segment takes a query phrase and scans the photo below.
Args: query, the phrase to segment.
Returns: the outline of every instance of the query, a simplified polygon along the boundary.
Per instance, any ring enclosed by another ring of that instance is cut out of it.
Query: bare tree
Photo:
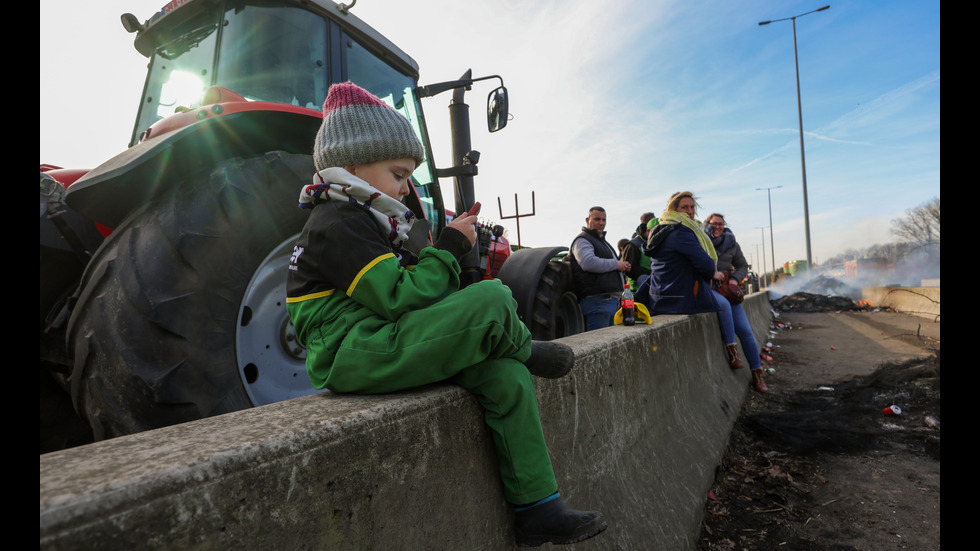
[[[920,246],[939,245],[940,241],[940,198],[936,197],[914,208],[906,210],[906,216],[893,220],[893,226],[890,232],[900,239]]]

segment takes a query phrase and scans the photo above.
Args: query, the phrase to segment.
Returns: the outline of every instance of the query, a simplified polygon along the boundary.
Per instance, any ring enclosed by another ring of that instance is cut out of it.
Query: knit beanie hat
[[[313,155],[316,169],[321,170],[331,167],[343,167],[392,159],[411,158],[416,161],[416,168],[424,159],[424,150],[408,120],[371,93],[350,82],[331,85],[323,107],[323,121],[315,139]]]

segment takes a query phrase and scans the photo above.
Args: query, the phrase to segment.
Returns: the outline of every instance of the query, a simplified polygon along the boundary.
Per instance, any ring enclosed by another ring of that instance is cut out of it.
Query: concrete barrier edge
[[[490,439],[475,398],[454,385],[437,385],[419,390],[381,396],[317,395],[40,456],[40,543],[42,549],[194,548],[391,549],[507,549],[512,547],[511,515],[504,503]],[[656,316],[654,326],[615,327],[563,339],[576,353],[577,369],[564,380],[537,380],[541,416],[563,498],[574,507],[600,509],[610,522],[607,533],[575,548],[632,549],[691,549],[696,543],[704,502],[749,382],[747,370],[728,370],[714,314],[690,316]],[[771,316],[766,292],[746,298],[745,306],[760,344],[765,342]]]

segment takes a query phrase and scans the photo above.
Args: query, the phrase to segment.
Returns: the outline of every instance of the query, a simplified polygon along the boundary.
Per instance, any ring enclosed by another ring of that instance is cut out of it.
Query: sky
[[[396,2],[392,0],[359,0],[352,10],[419,62],[422,84],[456,79],[469,67],[477,75],[501,74],[509,91],[511,120],[504,130],[490,135],[482,126],[483,104],[492,84],[477,85],[467,96],[471,108],[474,148],[482,153],[475,189],[485,218],[501,222],[517,242],[515,220],[500,220],[498,197],[505,217],[515,215],[515,193],[522,213],[531,213],[531,191],[535,197],[535,216],[521,219],[520,232],[523,246],[568,245],[581,229],[590,206],[602,205],[608,213],[607,238],[612,244],[631,236],[643,212],[661,213],[673,191],[692,190],[699,199],[699,219],[715,212],[723,213],[749,261],[760,270],[764,233],[766,265],[771,268],[769,202],[763,188],[781,186],[770,191],[776,264],[806,258],[802,180],[791,21],[759,26],[759,21],[791,17],[827,4],[807,1],[646,0],[642,1],[524,0]],[[890,222],[940,193],[940,2],[845,0],[796,20],[798,42],[812,255],[816,264],[848,249],[893,241]],[[101,0],[97,2],[42,0],[40,52],[41,162],[74,168],[92,168],[126,149],[132,131],[147,64],[120,23],[119,14],[129,11],[142,21],[165,4],[164,0]],[[448,166],[451,154],[447,110],[449,94],[422,100],[437,166]],[[450,180],[443,180],[448,205],[452,204]]]

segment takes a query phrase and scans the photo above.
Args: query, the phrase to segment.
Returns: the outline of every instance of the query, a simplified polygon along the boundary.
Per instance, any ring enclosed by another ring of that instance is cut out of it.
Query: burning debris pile
[[[772,297],[779,297],[799,292],[823,295],[849,297],[856,300],[862,297],[860,288],[847,284],[836,278],[815,272],[807,271],[798,276],[781,278],[769,289]]]
[[[800,292],[841,297],[859,298],[861,294],[860,290],[846,284],[835,278],[823,275],[819,275],[811,280],[808,284],[799,289]]]
[[[807,312],[820,312],[862,310],[868,310],[869,306],[857,303],[849,298],[841,296],[830,296],[805,292],[799,292],[770,301],[774,309],[784,311]]]

